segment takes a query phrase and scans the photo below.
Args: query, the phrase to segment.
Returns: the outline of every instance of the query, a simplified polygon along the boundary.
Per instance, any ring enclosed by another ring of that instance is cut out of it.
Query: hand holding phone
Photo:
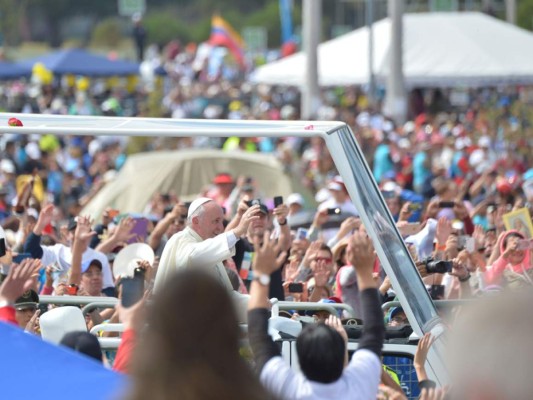
[[[123,278],[121,282],[122,290],[121,302],[122,306],[127,308],[132,306],[142,299],[144,292],[144,279],[138,276],[132,278]]]
[[[288,291],[291,293],[303,293],[303,283],[290,283],[288,286]]]

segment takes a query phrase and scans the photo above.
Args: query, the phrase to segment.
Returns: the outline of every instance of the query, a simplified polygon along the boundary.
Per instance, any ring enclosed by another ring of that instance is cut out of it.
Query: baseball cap
[[[102,270],[102,263],[97,259],[93,259],[82,264],[81,271],[82,273],[86,273],[90,266],[95,266],[101,270]]]
[[[230,184],[234,183],[233,179],[231,175],[227,173],[218,173],[213,180],[213,183],[216,184]]]
[[[260,207],[260,212],[261,212],[266,215],[268,215],[269,211],[266,205],[262,203],[261,202],[260,200],[256,199],[252,200],[251,199],[250,206],[259,205]]]
[[[287,198],[287,203],[288,205],[295,204],[304,205],[304,201],[303,196],[299,193],[291,193]]]
[[[26,309],[29,308],[36,308],[39,302],[39,297],[37,293],[33,290],[29,290],[25,292],[20,297],[15,300],[15,306],[14,304],[15,309],[20,310]]]

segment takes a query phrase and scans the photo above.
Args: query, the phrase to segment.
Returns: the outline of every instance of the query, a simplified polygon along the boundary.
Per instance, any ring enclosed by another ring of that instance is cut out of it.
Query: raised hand
[[[91,226],[93,221],[87,216],[78,216],[76,228],[74,235],[74,243],[81,246],[85,248],[88,247],[90,241],[93,236],[96,235],[96,232],[92,230]]]
[[[37,221],[33,230],[35,234],[40,236],[45,227],[51,223],[53,219],[54,211],[54,206],[53,204],[49,204],[42,208]]]
[[[331,327],[337,331],[341,336],[345,342],[346,343],[348,343],[348,337],[347,333],[342,324],[340,319],[337,316],[331,315],[326,319],[325,324]]]
[[[452,231],[452,228],[451,223],[447,218],[443,217],[441,217],[438,221],[436,229],[436,235],[437,243],[440,245],[446,244],[447,241]]]
[[[236,228],[233,229],[234,234],[238,237],[245,235],[247,231],[250,224],[254,221],[259,219],[260,206],[256,204],[246,210],[243,214],[240,221]]]
[[[135,236],[135,233],[131,233],[136,223],[132,217],[128,217],[124,218],[120,221],[113,234],[113,238],[116,243],[125,243],[129,240]]]
[[[280,253],[280,248],[275,239],[270,239],[270,231],[265,231],[263,238],[263,242],[261,245],[261,239],[257,236],[253,238],[255,254],[253,265],[254,272],[261,274],[270,275],[278,269],[279,258],[285,257],[285,252]]]
[[[23,260],[18,266],[13,265],[7,277],[0,286],[0,300],[12,303],[26,291],[29,290],[34,283],[34,278],[38,276],[38,272],[41,266],[41,261],[38,259],[28,259]]]
[[[417,349],[414,358],[413,364],[415,368],[419,382],[427,379],[427,375],[425,369],[425,365],[427,358],[428,353],[430,348],[435,341],[435,337],[432,336],[431,333],[427,333],[418,341]]]

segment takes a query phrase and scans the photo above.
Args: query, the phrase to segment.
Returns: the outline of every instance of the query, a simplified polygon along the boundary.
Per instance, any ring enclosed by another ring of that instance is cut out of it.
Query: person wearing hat
[[[202,197],[193,201],[189,207],[187,218],[187,226],[184,230],[173,235],[165,245],[155,279],[154,291],[159,290],[165,281],[177,270],[184,268],[203,268],[215,277],[229,291],[233,290],[232,286],[222,262],[234,254],[236,244],[247,231],[250,224],[259,219],[259,205],[252,206],[245,211],[236,226],[224,232],[224,217],[222,207],[210,198]]]
[[[50,224],[54,216],[54,206],[50,204],[42,209],[33,230],[28,236],[24,245],[24,252],[32,254],[32,257],[41,259],[43,266],[48,266],[55,263],[62,269],[61,273],[65,274],[70,270],[72,263],[72,247],[59,243],[52,246],[44,246],[40,244],[44,229]],[[110,296],[114,296],[114,282],[110,266],[107,258],[105,254],[91,248],[87,244],[82,256],[82,265],[96,259],[101,263],[102,267],[103,291]],[[68,225],[68,241],[73,244],[74,234],[77,224],[76,220],[71,220]]]
[[[39,302],[39,296],[34,290],[30,289],[25,292],[19,297],[15,301],[14,305],[16,312],[15,317],[19,326],[20,327],[32,333],[34,333],[38,325],[37,319],[38,315],[38,311],[37,309]]]
[[[208,193],[207,197],[211,198],[221,206],[228,209],[228,201],[235,185],[233,178],[230,173],[220,173],[215,176],[212,182],[215,187],[213,190]]]
[[[337,176],[327,185],[327,188],[331,197],[319,205],[318,210],[320,212],[325,212],[329,209],[335,209],[339,210],[341,214],[348,216],[360,216],[355,206],[352,202],[350,198],[342,178],[343,177]],[[321,230],[323,240],[327,242],[337,234],[339,228],[329,228]]]
[[[250,224],[244,237],[236,245],[236,251],[233,259],[241,277],[248,285],[252,280],[257,278],[252,274],[252,264],[254,256],[254,237],[258,237],[263,238],[265,231],[270,228],[269,210],[266,206],[258,200],[253,200],[251,204],[259,207],[259,218]],[[273,214],[276,218],[279,228],[279,236],[280,250],[285,251],[289,250],[291,243],[291,236],[287,218],[289,209],[287,205],[281,204],[273,210]],[[279,269],[270,276],[269,287],[269,294],[270,298],[277,298],[284,301],[284,291],[282,285],[282,273]],[[239,221],[239,215],[247,210],[248,206],[245,201],[241,201],[234,221]]]

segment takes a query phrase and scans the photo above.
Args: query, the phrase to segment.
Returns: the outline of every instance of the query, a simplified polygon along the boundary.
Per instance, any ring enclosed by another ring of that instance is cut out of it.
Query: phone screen
[[[121,303],[124,307],[130,307],[138,302],[143,297],[144,289],[144,280],[138,276],[133,278],[123,278],[121,284],[122,288],[122,292]]]
[[[445,201],[441,201],[443,202],[439,202],[439,208],[452,208],[456,205],[455,204],[454,202]]]
[[[291,293],[303,293],[303,284],[301,283],[290,283],[288,286],[288,291]]]
[[[136,235],[127,241],[128,244],[135,243],[139,242],[140,241],[144,242],[146,239],[148,231],[148,219],[144,218],[135,218],[135,224],[131,231],[131,233],[133,233]]]
[[[296,240],[304,240],[307,238],[308,230],[304,228],[298,228],[296,235]]]

